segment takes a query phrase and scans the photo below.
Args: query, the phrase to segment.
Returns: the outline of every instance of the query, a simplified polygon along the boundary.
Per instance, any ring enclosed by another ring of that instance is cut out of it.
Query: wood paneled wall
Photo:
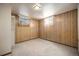
[[[59,43],[67,45],[74,47],[77,47],[78,46],[78,42],[76,41],[78,41],[77,30],[77,10],[72,10],[58,15],[51,16],[47,18],[46,18],[43,20],[37,21],[39,20],[31,20],[30,26],[20,26],[16,25],[16,42],[19,42],[32,39],[35,38],[39,38],[39,37],[44,39]]]
[[[54,16],[52,16],[40,21],[40,38],[46,39],[51,41],[58,42],[58,43],[62,43],[62,44],[69,45],[69,46],[76,47],[78,46],[78,36],[77,36],[77,10],[72,10],[58,15],[54,15]],[[48,21],[48,24],[45,24],[46,21],[45,20],[48,19],[47,21]],[[50,18],[52,19],[50,20]],[[49,21],[51,21],[49,22]],[[51,23],[50,23],[51,22]]]
[[[30,20],[30,25],[28,26],[18,26],[18,23],[16,26],[16,42],[21,42],[27,40],[33,39],[34,38],[38,38],[39,36],[38,32],[39,34],[38,26],[39,28],[39,21],[37,20]]]

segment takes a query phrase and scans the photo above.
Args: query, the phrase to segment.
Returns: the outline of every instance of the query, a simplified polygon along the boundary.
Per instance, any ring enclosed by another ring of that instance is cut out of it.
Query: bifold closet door
[[[55,21],[57,22],[54,24],[58,26],[56,26],[57,34],[57,38],[56,42],[68,45],[73,47],[77,47],[78,46],[77,42],[78,44],[77,40],[78,42],[77,29],[77,10],[71,10],[71,11],[61,14],[54,16],[56,18]]]

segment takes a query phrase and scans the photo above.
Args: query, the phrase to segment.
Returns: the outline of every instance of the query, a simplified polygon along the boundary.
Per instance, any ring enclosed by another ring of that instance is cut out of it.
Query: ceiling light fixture
[[[41,7],[42,6],[38,3],[37,2],[34,6],[33,4],[33,8],[36,10],[39,10]]]

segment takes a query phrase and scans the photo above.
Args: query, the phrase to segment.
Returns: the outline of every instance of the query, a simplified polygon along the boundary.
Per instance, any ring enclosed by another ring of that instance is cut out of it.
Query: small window
[[[30,19],[28,17],[24,16],[20,16],[19,19],[19,25],[25,26],[30,25]]]

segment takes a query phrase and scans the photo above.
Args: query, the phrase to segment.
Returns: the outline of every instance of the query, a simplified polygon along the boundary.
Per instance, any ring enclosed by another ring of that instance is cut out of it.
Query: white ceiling
[[[77,4],[73,3],[40,3],[41,5],[41,9],[39,10],[35,10],[31,7],[35,4],[33,3],[17,3],[15,4],[11,4],[12,8],[12,12],[17,14],[21,14],[27,16],[31,16],[35,18],[39,18],[39,19],[47,17],[53,15],[59,14],[67,11],[72,10],[77,8]]]

